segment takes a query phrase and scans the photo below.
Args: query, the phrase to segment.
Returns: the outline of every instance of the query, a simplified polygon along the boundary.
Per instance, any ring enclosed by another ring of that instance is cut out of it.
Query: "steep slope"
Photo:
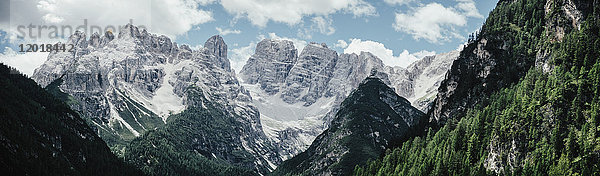
[[[291,159],[286,161],[275,170],[272,175],[292,175],[296,174],[307,175],[342,175],[350,173],[356,164],[364,164],[367,160],[378,158],[387,149],[395,145],[394,141],[399,141],[403,138],[413,135],[411,129],[426,122],[423,113],[411,106],[407,100],[399,96],[381,80],[374,76],[370,76],[360,84],[356,90],[343,102],[340,109],[331,123],[330,127],[317,137],[309,148]]]
[[[156,36],[129,24],[122,30],[117,38],[112,37],[112,33],[108,32],[103,37],[109,42],[96,44],[94,38],[86,39],[85,34],[77,33],[69,38],[68,42],[76,45],[77,51],[71,52],[51,53],[45,63],[35,71],[33,78],[41,85],[48,85],[50,80],[62,79],[61,83],[55,86],[73,99],[71,106],[84,116],[97,129],[97,133],[110,145],[114,152],[122,156],[150,157],[151,154],[144,151],[149,149],[139,145],[159,139],[147,137],[156,135],[144,133],[159,133],[165,138],[160,140],[178,141],[170,146],[177,149],[215,155],[195,156],[216,158],[228,164],[241,166],[254,171],[264,173],[273,169],[281,160],[277,153],[272,154],[265,151],[277,151],[263,132],[257,109],[253,106],[251,96],[238,82],[235,73],[231,70],[227,54],[227,46],[221,36],[214,36],[208,39],[202,49],[192,50],[186,45],[179,46],[164,36]],[[219,111],[218,117],[224,121],[190,121],[197,124],[177,124],[197,117],[188,113],[197,111],[193,109],[209,110],[213,113]],[[173,164],[174,169],[191,169],[197,169],[196,166]],[[183,135],[177,133],[184,127],[196,132]],[[139,166],[154,167],[153,163],[133,162]],[[149,172],[154,169],[169,172],[158,168],[152,168],[143,170],[156,175],[162,172]],[[208,128],[219,123],[227,128]],[[167,163],[167,157],[155,160],[161,163]],[[178,114],[179,120],[169,120],[174,114]],[[145,150],[128,150],[127,146]],[[192,149],[181,143],[194,144]],[[127,144],[138,137],[138,143]],[[206,104],[218,104],[219,106],[206,107]],[[201,173],[209,170],[197,170],[193,173]],[[185,161],[185,158],[174,158],[178,161]],[[238,159],[238,154],[244,156],[243,160]],[[221,135],[226,139],[217,139]],[[169,136],[178,136],[170,140]]]
[[[309,106],[316,102],[320,98],[324,96],[324,90],[328,88],[328,83],[333,74],[333,70],[336,65],[338,58],[337,52],[328,48],[325,44],[321,44],[311,43],[304,48],[297,61],[290,71],[289,75],[286,77],[285,82],[286,89],[281,92],[281,97],[284,102],[291,104],[299,102],[304,103],[304,106]]]
[[[336,52],[323,44],[311,43],[304,48],[302,53],[298,57],[292,42],[266,39],[258,43],[255,54],[248,61],[240,73],[240,77],[244,82],[243,86],[249,90],[253,98],[253,102],[259,110],[266,134],[278,143],[282,159],[286,159],[306,149],[318,134],[324,130],[329,121],[337,111],[337,107],[353,88],[359,85],[361,79],[365,78],[373,67],[377,67],[383,70],[383,65],[381,61],[369,53],[363,53],[360,57],[355,54],[338,56]],[[354,81],[348,82],[351,78]],[[360,60],[350,60],[357,58]]]
[[[424,112],[428,112],[431,105],[435,99],[438,92],[437,92],[448,71],[452,65],[453,61],[457,59],[460,53],[459,51],[453,51],[432,56],[427,56],[411,64],[407,68],[395,67],[388,71],[390,82],[392,83],[391,87],[395,88],[396,93],[410,101],[413,106]]]
[[[125,164],[112,153],[107,146],[81,118],[64,103],[55,98],[40,87],[32,80],[5,65],[0,64],[0,105],[0,115],[2,119],[0,123],[0,172],[6,175],[142,175],[139,171]]]
[[[513,42],[504,44],[507,51],[499,52],[509,59],[515,59],[511,53],[531,53],[516,61],[536,62],[526,73],[512,73],[512,77],[523,74],[514,84],[496,88],[489,96],[471,97],[473,92],[461,95],[455,94],[457,100],[465,100],[461,106],[447,109],[438,114],[454,114],[439,131],[408,141],[381,160],[371,162],[366,166],[356,168],[355,175],[535,175],[599,175],[600,137],[597,132],[600,128],[599,118],[600,96],[600,52],[595,48],[600,48],[600,1],[550,0],[526,1],[500,1],[488,18],[477,40],[467,46],[453,70],[464,65],[459,61],[469,57],[477,58],[469,55],[488,51],[479,49],[482,40],[491,38],[510,37],[502,39]],[[467,81],[457,74],[447,77],[451,80],[462,80],[458,84],[470,83],[474,90],[485,86],[486,81],[475,83]],[[504,66],[489,70],[490,75],[520,70]],[[484,65],[495,60],[483,60],[472,61],[472,65]],[[459,70],[463,73],[479,71],[478,67],[464,67],[472,70]],[[468,105],[469,101],[478,99],[477,105]],[[513,67],[519,68],[520,62],[516,62]],[[466,112],[459,116],[459,111]],[[524,44],[531,41],[535,44]],[[473,75],[463,74],[468,77]],[[501,68],[507,70],[495,70]]]
[[[248,84],[254,84],[259,83],[261,89],[265,91],[268,95],[272,95],[278,93],[280,84],[284,82],[290,71],[297,61],[297,51],[291,41],[281,40],[283,41],[265,39],[258,43],[255,50],[255,54],[252,55],[242,69],[239,76],[241,80],[243,80]]]
[[[181,113],[173,115],[169,118],[165,126],[149,132],[131,142],[125,153],[125,158],[131,163],[137,166],[150,175],[256,175],[268,172],[275,166],[271,161],[278,160],[277,154],[273,154],[276,150],[269,146],[264,146],[263,150],[259,150],[260,153],[249,153],[257,150],[252,147],[253,143],[258,143],[262,145],[269,145],[261,141],[248,141],[243,136],[249,131],[244,124],[243,118],[223,111],[223,105],[210,101],[201,89],[191,88],[187,91],[188,100],[196,105],[188,108]],[[254,158],[258,156],[265,158]]]
[[[93,34],[88,40],[84,33],[78,32],[68,38],[67,45],[73,44],[75,52],[53,52],[49,54],[48,59],[44,64],[35,70],[32,78],[42,86],[46,86],[57,79],[62,79],[61,85],[56,85],[63,92],[71,96],[73,100],[69,105],[83,116],[114,151],[121,151],[127,142],[140,135],[147,130],[164,125],[164,120],[170,112],[179,112],[184,108],[181,97],[172,93],[172,80],[164,80],[170,76],[168,62],[179,53],[177,48],[167,37],[148,34],[144,30],[141,34],[133,25],[127,25],[117,38],[110,32],[101,37],[97,34]],[[183,51],[181,55],[185,55]]]
[[[414,63],[407,68],[394,68],[384,65],[382,61],[371,53],[366,52],[339,55],[324,44],[311,43],[305,47],[299,57],[292,41],[265,39],[257,44],[255,54],[251,56],[241,71],[239,77],[244,82],[243,86],[249,90],[253,98],[253,102],[259,110],[263,124],[264,130],[268,137],[276,141],[281,150],[282,159],[286,159],[306,149],[318,134],[325,130],[337,112],[342,101],[374,70],[378,70],[378,76],[387,84],[395,88],[397,93],[410,99],[413,104],[418,104],[421,110],[426,110],[437,92],[437,88],[453,60],[458,56],[458,52],[452,52],[424,58]]]
[[[552,41],[559,41],[572,30],[580,28],[580,24],[585,14],[590,14],[592,9],[591,4],[576,0],[561,0],[557,1],[537,1],[533,3],[518,1],[513,6],[495,11],[491,14],[503,14],[507,16],[492,16],[488,18],[477,38],[466,46],[459,57],[452,65],[447,78],[441,83],[432,114],[430,119],[442,125],[450,118],[460,118],[469,109],[480,103],[484,103],[492,93],[516,83],[522,78],[532,66],[539,64],[548,66],[551,51],[544,42],[546,38]],[[506,3],[506,1],[500,1],[499,4]]]

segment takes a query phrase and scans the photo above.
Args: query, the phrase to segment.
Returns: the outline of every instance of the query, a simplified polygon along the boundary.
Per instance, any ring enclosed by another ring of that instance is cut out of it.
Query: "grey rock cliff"
[[[244,87],[251,92],[254,104],[258,107],[266,134],[280,145],[282,159],[293,156],[299,152],[305,150],[318,134],[329,127],[329,123],[338,111],[341,103],[373,70],[377,70],[376,76],[392,88],[400,95],[407,98],[414,105],[422,111],[426,111],[437,92],[437,88],[453,61],[458,56],[457,51],[424,58],[416,62],[407,68],[393,68],[385,65],[379,58],[368,52],[362,52],[358,54],[338,54],[324,44],[311,43],[307,45],[299,56],[296,55],[296,49],[291,41],[266,39],[257,44],[255,54],[251,56],[241,71],[239,77],[244,83]]]
[[[252,55],[244,66],[239,75],[241,79],[250,84],[254,84],[259,83],[262,90],[265,90],[270,95],[272,95],[279,92],[280,84],[285,82],[285,78],[288,76],[290,71],[297,61],[297,51],[291,41],[282,41],[266,39],[258,43],[255,50],[255,54]]]
[[[411,136],[412,128],[427,120],[424,113],[411,106],[409,101],[397,95],[395,91],[374,75],[367,78],[342,102],[340,109],[331,123],[330,127],[317,137],[307,150],[284,162],[273,174],[280,175],[293,174],[308,175],[347,175],[351,173],[356,165],[365,164],[368,160],[380,157],[386,149],[395,146],[397,141],[401,141],[403,137]]]
[[[215,56],[215,64],[228,71],[231,71],[230,65],[229,61],[227,57],[227,46],[224,41],[222,37],[221,37],[217,35],[210,38],[205,42],[204,47],[206,52]]]
[[[191,87],[200,92],[206,100],[219,105],[221,111],[229,117],[234,117],[237,122],[236,131],[221,132],[235,137],[238,142],[222,140],[253,155],[251,159],[263,171],[272,169],[280,160],[276,153],[274,157],[266,156],[265,151],[277,150],[270,147],[270,141],[263,132],[258,111],[252,104],[250,94],[239,83],[234,72],[231,71],[227,57],[227,47],[220,35],[211,37],[200,50],[192,50],[186,45],[179,46],[167,37],[151,34],[144,30],[140,32],[136,26],[127,25],[116,38],[109,31],[102,37],[94,35],[88,41],[83,33],[78,32],[69,38],[67,44],[74,44],[77,49],[73,52],[55,52],[50,54],[47,61],[36,70],[32,78],[40,85],[45,86],[62,76],[63,83],[58,87],[74,99],[70,106],[79,112],[118,155],[123,151],[128,142],[150,130],[164,126],[170,114],[176,114],[189,107],[203,108],[203,104],[193,100],[188,93]],[[223,149],[217,150],[219,143],[199,143],[195,144],[213,150],[223,159],[234,163],[238,160],[228,160],[228,153],[217,153],[217,151],[230,151]]]
[[[304,48],[297,61],[290,71],[289,75],[286,77],[285,82],[286,89],[282,91],[281,98],[286,102],[292,104],[298,102],[303,102],[305,106],[309,106],[317,101],[316,100],[324,95],[324,91],[327,89],[329,81],[333,75],[333,71],[338,59],[337,52],[326,47],[328,46],[314,43],[311,43]]]

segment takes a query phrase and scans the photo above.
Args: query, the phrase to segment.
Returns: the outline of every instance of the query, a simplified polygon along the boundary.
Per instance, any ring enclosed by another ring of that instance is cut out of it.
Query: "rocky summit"
[[[57,80],[61,80],[60,85],[52,85],[68,95],[69,105],[83,117],[107,143],[117,155],[123,155],[131,140],[143,136],[148,131],[167,128],[181,128],[169,124],[169,116],[183,112],[187,109],[194,108],[206,109],[206,102],[198,101],[198,96],[212,104],[216,104],[221,117],[228,119],[233,129],[225,129],[217,133],[226,134],[230,137],[219,142],[209,141],[197,142],[198,147],[192,150],[201,148],[232,164],[245,163],[253,163],[249,168],[257,168],[257,172],[267,172],[280,162],[280,157],[267,157],[264,151],[276,151],[263,133],[257,109],[253,107],[250,95],[239,83],[227,59],[227,47],[221,36],[213,36],[205,43],[205,47],[198,50],[192,50],[186,45],[179,46],[167,37],[151,34],[132,25],[127,25],[116,39],[110,31],[100,38],[95,33],[88,41],[85,34],[79,32],[70,37],[66,44],[73,44],[75,48],[74,52],[51,52],[46,62],[34,72],[33,79],[43,87]],[[220,152],[224,144],[235,144],[231,148],[248,153],[249,162],[231,159],[232,152]],[[202,136],[191,136],[184,141],[192,141]],[[201,131],[207,129],[195,129]]]
[[[397,95],[393,89],[389,87],[374,75],[365,79],[342,103],[339,110],[328,129],[318,136],[307,150],[281,164],[273,175],[347,175],[353,170],[353,166],[366,163],[367,160],[378,158],[387,149],[394,146],[405,137],[411,136],[415,132],[414,128],[420,129],[427,121],[425,114],[410,105],[409,101]]]
[[[308,44],[299,55],[292,41],[283,40],[265,39],[257,44],[255,53],[248,60],[246,64],[240,72],[239,78],[243,81],[243,86],[250,91],[254,104],[259,110],[265,133],[279,145],[283,159],[288,158],[306,149],[315,138],[319,134],[328,127],[329,123],[339,109],[339,105],[373,70],[377,70],[377,77],[394,89],[396,93],[410,100],[411,104],[424,112],[427,111],[437,92],[437,88],[443,79],[453,60],[457,58],[459,52],[457,51],[426,57],[412,64],[406,68],[386,66],[379,58],[368,52],[345,54],[339,54],[324,44],[312,43]]]
[[[74,33],[66,43],[76,46],[74,52],[51,52],[46,62],[36,70],[32,78],[42,86],[51,86],[68,95],[64,100],[78,112],[107,143],[118,156],[124,155],[130,142],[142,136],[149,131],[179,127],[168,124],[171,116],[196,107],[206,108],[208,104],[221,104],[213,107],[225,113],[215,117],[233,118],[242,130],[222,129],[234,139],[225,141],[239,144],[223,148],[220,144],[206,141],[196,144],[203,147],[193,147],[189,150],[201,151],[208,157],[212,156],[264,172],[274,169],[278,163],[307,149],[316,137],[329,127],[343,100],[374,70],[377,77],[398,94],[408,99],[412,105],[424,112],[428,109],[439,84],[458,52],[453,52],[426,57],[405,68],[387,66],[376,56],[368,52],[339,54],[324,44],[310,43],[299,53],[292,41],[265,39],[257,44],[255,52],[237,76],[231,68],[227,54],[227,46],[221,36],[210,37],[199,50],[193,50],[186,45],[178,45],[167,37],[151,34],[132,25],[128,25],[116,36],[108,31],[104,35],[92,34],[88,39],[84,33]],[[237,146],[254,159],[249,162],[230,157]],[[193,95],[206,97],[201,99],[189,96],[190,90],[195,90]],[[190,128],[205,128],[193,124]],[[276,151],[268,155],[267,150]]]

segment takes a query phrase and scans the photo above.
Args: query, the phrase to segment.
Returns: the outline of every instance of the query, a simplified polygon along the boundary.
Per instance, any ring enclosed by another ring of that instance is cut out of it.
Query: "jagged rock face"
[[[584,16],[587,16],[593,13],[593,4],[599,4],[600,2],[596,0],[594,3],[589,3],[585,1],[575,0],[556,1],[548,0],[544,6],[544,12],[548,19],[545,23],[546,35],[552,42],[560,42],[567,33],[571,30],[579,30]],[[553,65],[551,62],[551,55],[549,49],[539,50],[536,56],[535,66],[541,68],[544,72],[548,73],[553,69]],[[600,17],[598,14],[596,18]]]
[[[409,65],[407,68],[395,67],[389,70],[389,78],[391,83],[391,87],[395,88],[396,92],[401,96],[407,98],[413,106],[424,112],[428,112],[435,97],[438,89],[441,83],[451,66],[453,61],[457,58],[460,52],[458,51],[451,51],[451,52],[440,54],[433,56],[427,56]]]
[[[164,67],[169,64],[167,58],[174,58],[174,53],[178,53],[178,48],[165,36],[150,35],[145,31],[139,32],[136,27],[129,25],[120,32],[118,39],[115,39],[111,32],[107,32],[101,38],[95,33],[88,41],[85,34],[77,32],[69,38],[66,44],[73,44],[76,52],[54,52],[49,54],[48,59],[43,65],[36,69],[32,78],[43,87],[61,76],[64,81],[60,89],[74,98],[77,102],[71,106],[93,122],[94,126],[102,137],[111,136],[107,143],[112,146],[131,140],[145,131],[164,124],[163,120],[159,116],[166,117],[169,111],[163,111],[159,108],[159,101],[152,101],[154,97],[161,99],[157,94],[165,91],[158,89],[173,85],[163,78],[168,74]],[[168,97],[175,99],[172,104],[160,106],[171,106],[173,112],[181,111],[184,107],[181,100],[182,95],[174,96]]]
[[[192,100],[188,93],[191,87],[201,91],[207,100],[220,105],[220,111],[237,121],[236,131],[222,131],[229,135],[238,137],[239,141],[227,141],[254,155],[251,160],[267,169],[274,167],[267,163],[279,163],[279,156],[272,160],[264,159],[260,151],[265,150],[277,150],[272,148],[266,149],[260,146],[272,146],[263,133],[257,109],[251,105],[251,96],[239,83],[234,72],[232,72],[226,55],[227,47],[220,36],[211,37],[202,49],[193,52],[187,45],[179,46],[167,37],[150,34],[144,30],[140,32],[136,26],[127,25],[115,40],[111,32],[107,32],[99,41],[96,35],[87,41],[84,33],[77,32],[69,38],[67,44],[75,44],[76,52],[55,52],[50,54],[47,61],[34,72],[33,79],[44,87],[58,78],[62,78],[64,82],[58,87],[64,92],[72,96],[75,101],[71,106],[87,118],[96,131],[117,153],[123,150],[127,142],[151,129],[159,128],[164,125],[169,115],[178,113],[189,107],[203,108],[203,104]],[[219,143],[198,143],[197,145],[217,151]],[[235,164],[233,160],[227,160],[227,153],[218,153],[222,158]]]
[[[435,121],[440,124],[445,124],[447,119],[462,116],[466,109],[469,108],[482,101],[481,97],[486,97],[483,95],[488,95],[498,89],[509,84],[514,83],[521,72],[503,73],[507,65],[507,60],[502,58],[500,52],[508,49],[503,45],[503,41],[495,39],[491,43],[488,39],[483,38],[470,45],[464,49],[459,57],[453,64],[446,78],[440,85],[430,120]],[[530,68],[526,65],[522,65],[521,71]]]
[[[286,78],[285,83],[286,89],[282,91],[281,98],[286,102],[292,104],[299,102],[303,102],[305,106],[309,106],[316,102],[316,100],[324,95],[323,93],[326,89],[329,81],[333,75],[333,70],[336,64],[338,57],[337,52],[330,49],[325,45],[321,45],[313,43],[305,47],[299,57],[296,63]]]
[[[332,95],[339,94],[345,97],[350,92],[358,86],[371,72],[371,70],[379,70],[378,74],[379,73],[384,73],[385,69],[385,66],[382,61],[375,56],[368,52],[361,52],[360,55],[354,54],[341,54],[336,65],[334,70],[333,77],[329,83],[336,86],[330,86],[327,91],[327,95]],[[389,79],[384,79],[385,83],[389,83]]]
[[[305,47],[301,55],[297,58],[296,51],[291,41],[265,39],[257,45],[256,52],[247,62],[239,75],[247,89],[251,92],[254,103],[260,111],[265,133],[279,144],[281,156],[285,159],[306,149],[318,134],[325,130],[338,111],[341,103],[373,70],[377,70],[376,76],[389,85],[395,88],[397,93],[407,98],[414,104],[419,104],[419,108],[424,111],[433,99],[439,85],[451,63],[457,56],[459,52],[453,52],[423,59],[408,67],[408,69],[398,67],[394,68],[384,65],[380,59],[368,52],[362,52],[358,54],[342,54],[338,56],[336,52],[328,48],[323,44],[312,43]]]
[[[206,52],[215,56],[215,64],[228,71],[231,71],[230,65],[229,61],[227,57],[227,46],[224,41],[222,37],[221,37],[217,35],[210,38],[205,42],[204,47]]]
[[[288,76],[290,71],[297,61],[297,51],[294,47],[293,42],[284,40],[283,41],[266,39],[257,44],[254,55],[252,55],[244,66],[239,75],[242,80],[249,84],[254,84],[259,83],[262,90],[268,93],[267,94],[272,95],[278,93],[280,84],[285,82],[285,78]]]
[[[547,36],[553,41],[561,41],[565,34],[569,33],[573,29],[579,30],[584,17],[589,15],[593,13],[594,4],[599,4],[600,2],[596,0],[593,3],[589,0],[563,0],[559,1],[555,0],[547,0],[544,9],[545,14],[549,17],[546,22]],[[597,13],[596,17],[600,17]]]
[[[312,43],[304,48],[302,54],[298,57],[292,42],[266,39],[257,44],[256,53],[248,61],[240,73],[240,78],[245,81],[244,87],[248,88],[252,94],[254,102],[261,114],[261,120],[264,124],[266,134],[277,142],[281,150],[281,155],[284,160],[307,148],[314,138],[325,129],[337,110],[339,105],[350,92],[357,87],[361,80],[367,77],[372,68],[383,70],[384,66],[382,62],[370,53],[337,55],[337,53],[323,44]]]
[[[319,135],[308,149],[293,158],[282,163],[274,173],[278,175],[293,174],[316,175],[347,175],[353,170],[355,165],[364,164],[367,160],[379,157],[385,150],[399,144],[395,142],[401,141],[403,137],[411,136],[412,128],[422,125],[426,122],[425,114],[410,105],[407,100],[397,95],[395,91],[378,78],[374,76],[368,78],[353,92],[344,101],[329,128]]]
[[[531,66],[537,65],[542,67],[544,71],[549,72],[552,68],[551,64],[547,63],[551,60],[550,52],[543,48],[536,53],[535,59],[528,59],[529,57],[523,56],[516,61],[510,61],[506,59],[510,54],[509,42],[506,37],[496,35],[495,37],[485,37],[487,34],[480,34],[482,37],[470,44],[463,50],[459,57],[453,64],[445,80],[441,83],[437,97],[434,103],[430,120],[438,122],[443,125],[448,118],[454,118],[462,116],[466,110],[485,100],[483,97],[487,97],[492,93],[514,83],[524,76]],[[588,16],[593,10],[589,3],[584,3],[578,0],[570,0],[562,1],[548,0],[544,6],[545,16],[542,21],[546,28],[546,37],[552,41],[561,41],[565,34],[572,30],[578,30],[582,16]]]

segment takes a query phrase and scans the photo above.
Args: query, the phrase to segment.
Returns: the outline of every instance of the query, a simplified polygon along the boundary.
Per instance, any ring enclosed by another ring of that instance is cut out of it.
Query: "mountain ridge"
[[[490,14],[477,38],[466,46],[458,60],[454,64],[447,78],[442,84],[434,107],[429,114],[433,126],[440,129],[431,131],[426,135],[409,140],[380,159],[355,168],[353,175],[596,175],[600,169],[598,162],[600,154],[598,131],[598,112],[600,65],[598,61],[600,54],[595,48],[599,47],[600,1],[556,0],[538,0],[534,1],[515,0],[511,1],[500,1]]]
[[[0,132],[0,171],[5,174],[12,175],[135,175],[143,175],[140,171],[125,163],[114,155],[102,139],[96,135],[80,116],[67,105],[37,85],[37,83],[4,64],[0,64],[0,86],[2,90],[0,94],[0,113],[2,117]]]
[[[227,46],[222,38],[217,35],[206,40],[205,47],[198,50],[192,50],[186,45],[178,45],[165,36],[156,36],[128,23],[115,39],[109,31],[102,37],[107,43],[97,42],[97,33],[87,41],[85,34],[77,32],[68,41],[76,46],[75,52],[51,52],[47,61],[35,71],[33,78],[41,85],[47,85],[58,78],[63,80],[56,88],[66,93],[75,101],[70,105],[86,118],[100,136],[109,143],[113,152],[122,156],[145,156],[144,150],[137,150],[133,154],[129,147],[140,149],[145,147],[143,140],[151,140],[143,135],[152,131],[167,132],[163,137],[175,134],[181,126],[171,125],[168,117],[185,112],[197,113],[185,109],[206,109],[207,104],[215,103],[220,105],[211,107],[223,113],[216,116],[226,120],[222,121],[228,128],[208,129],[197,123],[205,123],[200,121],[186,126],[196,129],[194,135],[185,135],[187,142],[195,141],[195,146],[190,148],[177,143],[171,143],[170,147],[181,147],[194,152],[212,153],[216,156],[193,156],[202,158],[197,161],[203,161],[207,158],[215,158],[231,165],[242,165],[256,173],[266,173],[273,169],[281,160],[277,153],[268,153],[264,151],[277,151],[263,132],[257,109],[251,103],[251,96],[239,83],[227,60]],[[168,167],[175,169],[185,169],[195,174],[202,173],[193,166],[172,164]],[[214,142],[196,139],[204,135],[214,139],[220,134],[230,137]],[[243,153],[244,160],[234,157],[236,152]],[[154,174],[169,173],[170,170],[159,171]],[[203,96],[202,102],[196,97],[189,96]],[[134,140],[142,141],[132,145]],[[159,158],[165,161],[173,158]],[[203,93],[190,93],[198,90]],[[143,169],[148,172],[157,170]],[[184,114],[179,116],[193,117]],[[177,139],[162,139],[168,141]]]
[[[387,84],[391,86],[401,95],[411,99],[411,102],[423,111],[427,110],[437,91],[437,87],[443,78],[451,63],[458,55],[458,51],[426,57],[417,61],[406,68],[386,66],[380,58],[368,52],[338,54],[324,44],[309,43],[299,56],[292,42],[285,40],[264,39],[257,44],[255,52],[249,59],[240,72],[239,76],[245,88],[249,90],[255,104],[261,113],[261,119],[266,135],[278,143],[282,150],[281,154],[284,160],[305,149],[315,137],[328,127],[329,123],[337,111],[339,104],[374,70],[378,70],[377,74]]]
[[[414,135],[412,129],[423,126],[426,121],[425,114],[410,105],[409,101],[399,96],[381,80],[373,75],[365,79],[344,101],[335,117],[331,122],[330,127],[318,136],[308,149],[289,160],[284,161],[272,175],[342,175],[349,174],[352,170],[354,165],[363,164],[369,159],[378,158],[387,149],[396,145],[395,142],[400,141],[404,138]]]

